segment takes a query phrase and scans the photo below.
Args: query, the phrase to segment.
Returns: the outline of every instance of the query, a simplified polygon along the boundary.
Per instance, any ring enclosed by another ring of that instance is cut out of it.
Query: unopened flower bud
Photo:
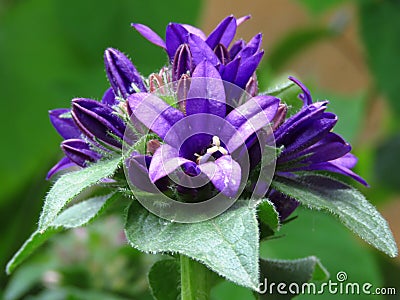
[[[123,138],[126,125],[124,123],[114,112],[110,107],[94,100],[81,98],[77,98],[72,101],[72,116],[75,122],[83,133],[92,139],[96,139],[110,145],[118,148],[122,147],[121,141]]]
[[[147,152],[148,154],[153,155],[156,151],[161,145],[160,141],[155,139],[148,141],[146,146]]]
[[[92,150],[88,144],[84,140],[80,139],[69,139],[61,142],[61,147],[67,157],[73,162],[82,167],[85,167],[87,164],[87,162],[94,162],[101,158],[100,154]]]
[[[121,52],[117,50],[112,48],[108,48],[105,52],[104,57],[105,65],[107,76],[115,94],[124,97],[124,98],[133,93],[140,91],[145,92],[146,88],[141,77],[139,73],[133,65],[131,61]]]
[[[287,112],[287,105],[282,103],[280,103],[278,109],[274,118],[272,121],[272,128],[274,132],[285,120]]]
[[[189,75],[185,74],[179,79],[177,87],[177,92],[178,106],[181,111],[185,114],[186,114],[186,102],[188,93],[190,86],[191,80]]]

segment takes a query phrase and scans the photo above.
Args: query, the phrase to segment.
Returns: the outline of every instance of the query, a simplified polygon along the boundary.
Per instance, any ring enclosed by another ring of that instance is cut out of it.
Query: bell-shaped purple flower
[[[226,107],[226,96],[223,82],[217,69],[206,59],[194,69],[185,103],[185,110],[182,111],[170,106],[161,99],[154,95],[145,93],[137,93],[128,97],[128,103],[135,118],[160,137],[163,141],[152,156],[148,169],[148,177],[153,184],[180,170],[194,181],[208,179],[216,189],[228,197],[234,197],[237,193],[241,184],[242,169],[240,151],[247,146],[246,141],[252,137],[257,131],[270,124],[275,115],[279,105],[279,99],[271,96],[258,96],[253,98],[229,112]],[[136,178],[135,182],[147,182]],[[135,155],[135,160],[139,159]]]
[[[125,129],[125,123],[115,114],[114,110],[107,105],[91,99],[77,98],[72,101],[72,117],[79,128],[86,136],[95,141],[100,141],[120,149],[122,146],[121,140],[122,141]]]
[[[114,91],[115,95],[121,96],[125,98],[129,95],[138,91],[144,92],[147,91],[142,79],[139,73],[134,66],[130,60],[121,52],[117,50],[112,48],[108,48],[105,52],[104,57],[105,67],[107,76],[112,87]]]
[[[366,181],[351,170],[355,165],[357,161],[356,157],[350,153],[352,146],[337,134],[331,132],[337,121],[337,116],[329,112],[325,112],[328,101],[313,102],[310,92],[301,82],[294,78],[289,77],[294,82],[301,88],[303,93],[298,96],[304,103],[303,108],[297,113],[285,121],[274,133],[277,147],[284,146],[283,150],[277,161],[277,175],[283,175],[299,171],[326,171],[338,173],[352,178],[367,186]]]

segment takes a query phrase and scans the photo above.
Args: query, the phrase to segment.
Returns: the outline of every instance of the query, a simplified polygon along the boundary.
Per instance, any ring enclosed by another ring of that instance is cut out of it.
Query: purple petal
[[[241,62],[241,58],[236,58],[230,62],[226,65],[221,65],[220,69],[221,77],[224,80],[228,82],[234,83],[237,76],[238,72]]]
[[[241,168],[239,164],[235,161],[228,155],[224,155],[213,162],[209,162],[202,164],[198,166],[201,170],[211,181],[216,188],[220,192],[228,197],[235,197],[238,192],[240,186],[241,180]]]
[[[56,109],[54,110],[49,111],[50,120],[52,124],[58,133],[65,139],[76,138],[80,137],[81,133],[79,129],[76,125],[71,117],[67,117],[61,116],[68,113],[70,113],[70,109]]]
[[[324,113],[320,119],[313,120],[304,124],[298,127],[296,131],[289,136],[287,136],[288,143],[284,143],[285,147],[283,155],[288,155],[289,153],[301,151],[314,144],[318,141],[325,137],[332,128],[333,128],[337,121],[337,116],[332,113]]]
[[[167,26],[166,33],[166,45],[167,53],[171,61],[174,57],[177,50],[181,44],[184,44],[188,42],[189,32],[180,24],[175,23],[171,23]]]
[[[149,168],[149,173],[150,179],[153,183],[162,178],[172,173],[176,170],[183,165],[191,166],[192,168],[196,168],[196,164],[190,160],[180,157],[179,156],[178,150],[171,146],[167,144],[162,144],[157,150],[153,156]]]
[[[338,135],[330,131],[326,136],[316,143],[310,147],[304,150],[299,152],[292,155],[282,156],[278,159],[279,163],[286,162],[295,158],[307,155],[307,157],[301,161],[307,164],[324,162],[334,160],[342,157],[346,154],[351,151],[351,146],[342,138]]]
[[[72,100],[72,115],[75,122],[81,130],[83,132],[91,139],[97,139],[112,146],[119,148],[122,146],[120,141],[115,139],[110,133],[121,139],[123,138],[125,130],[125,124],[119,117],[115,115],[113,110],[108,106],[92,99],[78,98]]]
[[[69,139],[61,142],[61,147],[67,157],[73,162],[79,166],[83,167],[87,167],[87,162],[95,162],[101,158],[100,154],[92,150],[88,144],[84,140],[78,139]]]
[[[230,112],[225,119],[237,129],[237,133],[231,137],[227,145],[228,148],[231,153],[237,149],[248,138],[254,133],[266,126],[273,120],[278,108],[280,100],[272,96],[260,95],[252,98],[242,105]]]
[[[310,91],[308,89],[301,81],[291,76],[290,75],[289,80],[290,80],[297,84],[302,90],[304,92],[301,94],[299,94],[299,98],[304,102],[304,106],[307,106],[312,104],[313,102]]]
[[[113,106],[118,104],[120,102],[118,101],[117,101],[113,90],[114,89],[110,88],[108,89],[107,89],[102,98],[101,103],[105,104],[109,106]]]
[[[126,160],[125,163],[125,167],[128,172],[127,180],[132,184],[141,190],[151,193],[160,193],[160,191],[155,184],[150,181],[148,170],[148,165],[150,164],[151,158],[150,156],[140,155],[134,154]]]
[[[230,56],[232,59],[245,47],[245,43],[243,39],[240,39],[235,42],[234,43],[231,47],[229,51]]]
[[[239,26],[245,22],[246,21],[250,19],[251,17],[251,15],[247,15],[242,17],[241,17],[236,20],[237,24],[237,26]]]
[[[341,174],[352,178],[357,181],[366,186],[369,186],[367,182],[360,176],[348,168],[338,163],[334,161],[327,162],[316,164],[311,165],[306,169],[309,170],[319,170],[328,171]]]
[[[219,65],[221,63],[218,58],[215,54],[213,50],[213,49],[210,48],[206,42],[196,35],[190,34],[189,37],[188,41],[192,55],[194,64],[197,65],[206,60],[215,66]]]
[[[146,39],[150,42],[160,47],[165,49],[166,47],[166,45],[163,39],[149,27],[145,25],[136,23],[132,23],[131,26],[135,29]]]
[[[152,94],[144,93],[137,93],[130,95],[127,99],[129,107],[135,117],[148,128],[153,131],[157,134],[163,139],[167,133],[175,123],[182,119],[184,116],[182,112],[172,107],[159,98]]]
[[[107,76],[115,94],[125,97],[135,92],[135,91],[132,87],[133,83],[139,90],[143,92],[147,91],[142,79],[139,73],[134,66],[130,60],[121,52],[117,50],[112,48],[108,48],[105,52],[104,56],[104,60],[106,69]]]
[[[260,49],[262,42],[262,35],[263,34],[259,33],[250,40],[246,45],[237,55],[238,56],[242,57],[242,59],[245,59],[252,56],[257,53]]]
[[[206,42],[212,50],[213,49],[219,44],[223,44],[227,48],[232,41],[236,33],[237,23],[236,19],[231,15],[226,18],[219,23],[215,29],[211,32],[206,41]]]
[[[63,157],[58,163],[51,168],[47,174],[46,179],[47,180],[48,180],[56,173],[60,171],[71,167],[76,166],[76,164],[70,161],[70,159],[66,157]]]
[[[212,114],[224,118],[226,113],[224,85],[219,73],[215,67],[210,62],[203,60],[194,70],[191,80],[191,84],[188,93],[188,98],[186,102],[186,114],[189,115],[200,113]]]
[[[235,84],[244,89],[248,81],[253,74],[256,70],[264,54],[264,51],[261,51],[256,54],[246,59],[241,61],[241,64],[239,68],[237,76],[234,82]]]
[[[304,106],[299,112],[292,116],[283,123],[274,133],[277,145],[285,145],[290,143],[290,138],[291,134],[300,128],[303,124],[307,124],[310,120],[320,118],[326,109],[328,102],[324,101],[322,102],[316,102],[309,106]]]
[[[268,195],[268,199],[273,203],[276,210],[278,212],[280,221],[284,221],[291,214],[292,214],[294,210],[298,207],[300,203],[296,200],[295,199],[290,197],[275,190],[271,190]]]
[[[206,36],[203,31],[198,28],[188,24],[180,24],[191,34],[193,34],[199,36],[201,39],[206,40]]]
[[[358,160],[356,156],[350,153],[347,153],[347,154],[337,159],[330,161],[335,164],[343,166],[343,167],[351,169],[351,168],[355,167],[356,164]]]

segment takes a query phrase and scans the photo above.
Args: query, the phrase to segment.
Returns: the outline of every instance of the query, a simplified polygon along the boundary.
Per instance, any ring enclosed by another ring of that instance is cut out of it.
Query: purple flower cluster
[[[104,56],[106,72],[111,86],[100,101],[82,98],[72,99],[72,109],[57,109],[50,112],[50,120],[60,135],[64,138],[61,147],[65,155],[48,173],[48,179],[59,171],[73,166],[86,167],[88,163],[95,162],[111,153],[120,153],[123,146],[124,133],[129,121],[134,128],[139,123],[158,137],[147,143],[147,153],[133,152],[127,161],[130,170],[128,179],[144,191],[151,184],[168,186],[167,176],[179,169],[186,175],[194,178],[205,177],[212,183],[214,189],[229,197],[234,197],[238,193],[242,178],[241,154],[245,148],[249,154],[251,168],[260,163],[259,149],[263,147],[256,134],[271,124],[276,145],[283,149],[277,160],[276,176],[296,176],[296,172],[313,171],[325,171],[338,173],[352,178],[366,185],[365,181],[351,170],[356,165],[356,158],[350,152],[351,146],[332,130],[338,120],[336,115],[326,111],[328,101],[313,102],[309,91],[299,80],[290,77],[302,90],[300,97],[304,104],[301,110],[286,120],[287,106],[276,97],[258,94],[257,79],[255,73],[264,53],[261,48],[262,34],[257,34],[247,43],[241,39],[234,42],[237,26],[249,19],[248,15],[238,19],[229,15],[207,36],[199,29],[186,24],[170,23],[166,29],[165,41],[147,26],[140,24],[131,24],[137,31],[152,43],[166,50],[170,63],[159,72],[143,78],[128,58],[118,50],[111,48],[107,49]],[[266,196],[274,202],[283,220],[297,207],[298,202],[270,189]],[[152,93],[157,89],[174,82],[179,104],[174,107]],[[238,104],[243,94],[232,92],[227,83],[251,96],[242,103]],[[211,97],[205,98],[201,91],[211,90]],[[184,193],[184,188],[178,185],[178,191]]]

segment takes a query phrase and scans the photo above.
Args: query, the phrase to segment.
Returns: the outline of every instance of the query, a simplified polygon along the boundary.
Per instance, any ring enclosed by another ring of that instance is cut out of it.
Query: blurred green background
[[[0,91],[2,107],[0,111],[1,129],[0,168],[0,267],[3,271],[6,263],[34,229],[49,183],[44,180],[46,172],[61,156],[59,145],[60,139],[50,124],[47,114],[48,109],[68,106],[72,97],[100,98],[107,87],[102,55],[106,48],[112,46],[128,54],[142,74],[148,75],[166,63],[164,52],[146,41],[129,26],[131,22],[146,23],[162,36],[169,21],[189,23],[200,26],[207,33],[225,16],[232,13],[238,16],[251,13],[254,18],[240,28],[238,36],[248,39],[257,32],[263,32],[266,54],[259,75],[260,85],[265,88],[273,84],[274,80],[287,74],[297,75],[308,84],[315,98],[331,100],[330,109],[339,115],[337,130],[354,145],[354,151],[360,159],[356,170],[372,185],[369,189],[358,186],[387,218],[398,242],[400,237],[400,157],[400,87],[398,72],[400,68],[400,2],[396,0],[329,0],[282,0],[228,1],[217,0],[195,1],[140,1],[118,0],[112,1],[0,0]],[[0,297],[11,299],[151,299],[147,286],[146,274],[150,265],[157,257],[142,255],[124,245],[123,238],[114,237],[121,227],[119,219],[111,217],[104,222],[98,222],[84,229],[66,233],[54,239],[9,278],[0,271]],[[369,282],[378,287],[397,287],[397,296],[370,296],[371,299],[400,299],[400,260],[386,258],[355,237],[333,218],[324,214],[301,209],[295,212],[300,217],[282,228],[284,238],[264,242],[261,246],[261,257],[298,258],[310,255],[318,255],[334,279],[337,271],[345,271],[352,282]],[[213,289],[212,299],[252,299],[249,291],[225,282]],[[317,299],[365,299],[359,295],[320,295]],[[311,296],[299,296],[305,300]]]

